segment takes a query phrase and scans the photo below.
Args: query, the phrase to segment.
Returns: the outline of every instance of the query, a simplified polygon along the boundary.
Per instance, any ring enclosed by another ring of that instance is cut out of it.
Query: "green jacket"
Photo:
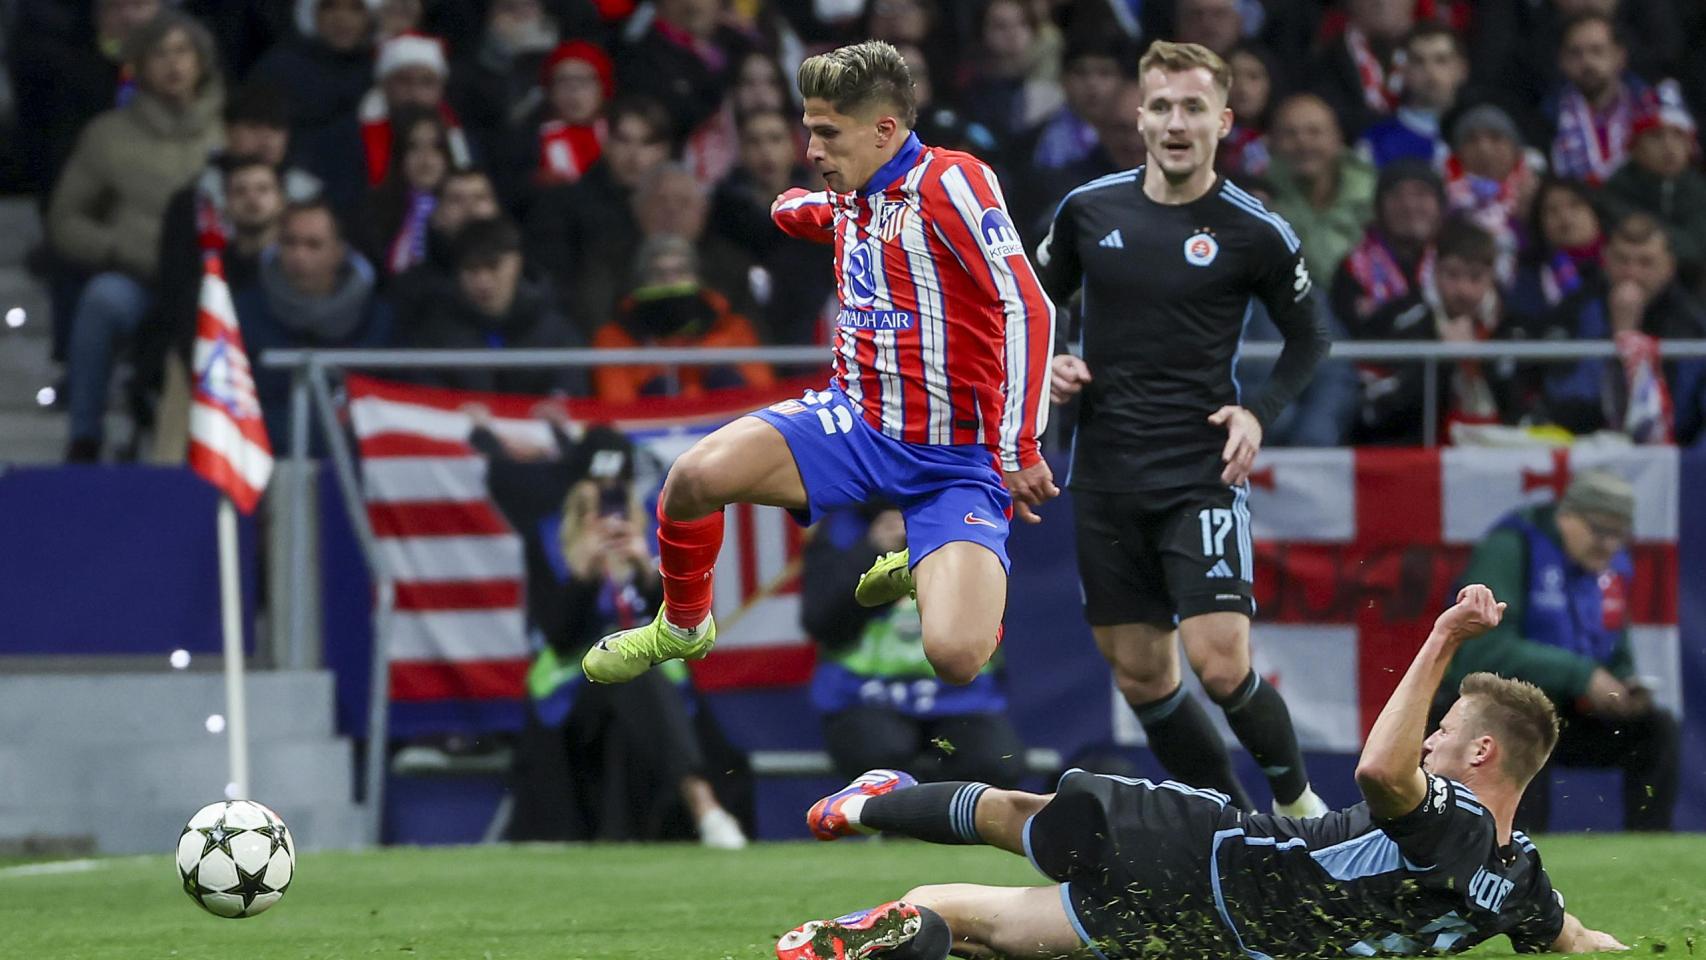
[[[1594,668],[1602,666],[1619,679],[1629,678],[1634,668],[1627,630],[1623,632],[1610,661],[1602,665],[1578,653],[1525,638],[1520,632],[1529,591],[1527,546],[1521,533],[1510,529],[1496,529],[1477,545],[1460,582],[1485,584],[1508,606],[1500,626],[1462,646],[1450,665],[1441,688],[1454,690],[1467,674],[1485,671],[1534,683],[1556,702],[1567,703],[1583,695]],[[1528,509],[1528,518],[1548,536],[1557,539],[1556,508],[1549,506]]]
[[[1616,222],[1633,212],[1644,212],[1660,220],[1665,226],[1673,254],[1684,267],[1697,268],[1706,263],[1706,218],[1700,214],[1706,207],[1706,175],[1691,167],[1674,179],[1661,179],[1631,161],[1622,165],[1605,183],[1599,198],[1608,222]]]
[[[1284,218],[1301,238],[1302,250],[1312,279],[1317,286],[1327,289],[1340,262],[1361,238],[1373,215],[1373,204],[1376,184],[1376,170],[1364,159],[1348,149],[1341,157],[1338,188],[1332,202],[1325,208],[1315,208],[1287,164],[1277,156],[1272,160],[1269,173],[1273,188],[1273,199],[1269,207]]]

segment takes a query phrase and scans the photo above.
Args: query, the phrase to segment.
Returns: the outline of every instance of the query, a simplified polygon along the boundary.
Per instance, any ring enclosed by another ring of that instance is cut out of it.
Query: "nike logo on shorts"
[[[974,513],[968,512],[963,519],[966,524],[971,525],[980,525],[994,528],[998,528],[997,524],[988,520],[978,517]]]

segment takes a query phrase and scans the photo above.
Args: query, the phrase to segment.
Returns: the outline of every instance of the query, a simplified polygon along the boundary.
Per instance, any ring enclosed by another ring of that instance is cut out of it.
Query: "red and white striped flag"
[[[258,401],[250,364],[244,349],[231,296],[217,254],[205,257],[193,362],[195,381],[189,426],[189,466],[229,498],[244,513],[252,512],[267,484],[273,467],[273,457]]]

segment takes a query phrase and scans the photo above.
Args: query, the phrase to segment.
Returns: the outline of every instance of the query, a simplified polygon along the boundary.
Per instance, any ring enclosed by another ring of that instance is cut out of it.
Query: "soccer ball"
[[[184,891],[203,908],[219,917],[231,918],[251,917],[265,911],[282,898],[294,875],[295,845],[287,827],[273,810],[252,800],[214,802],[202,808],[189,821],[178,840],[176,860]]]

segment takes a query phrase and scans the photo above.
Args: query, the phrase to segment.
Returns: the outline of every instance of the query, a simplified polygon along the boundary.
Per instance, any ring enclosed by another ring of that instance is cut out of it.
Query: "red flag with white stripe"
[[[195,381],[190,415],[188,460],[190,467],[217,488],[245,513],[252,512],[265,488],[273,469],[273,458],[252,375],[220,259],[213,253],[205,258],[193,362]]]

